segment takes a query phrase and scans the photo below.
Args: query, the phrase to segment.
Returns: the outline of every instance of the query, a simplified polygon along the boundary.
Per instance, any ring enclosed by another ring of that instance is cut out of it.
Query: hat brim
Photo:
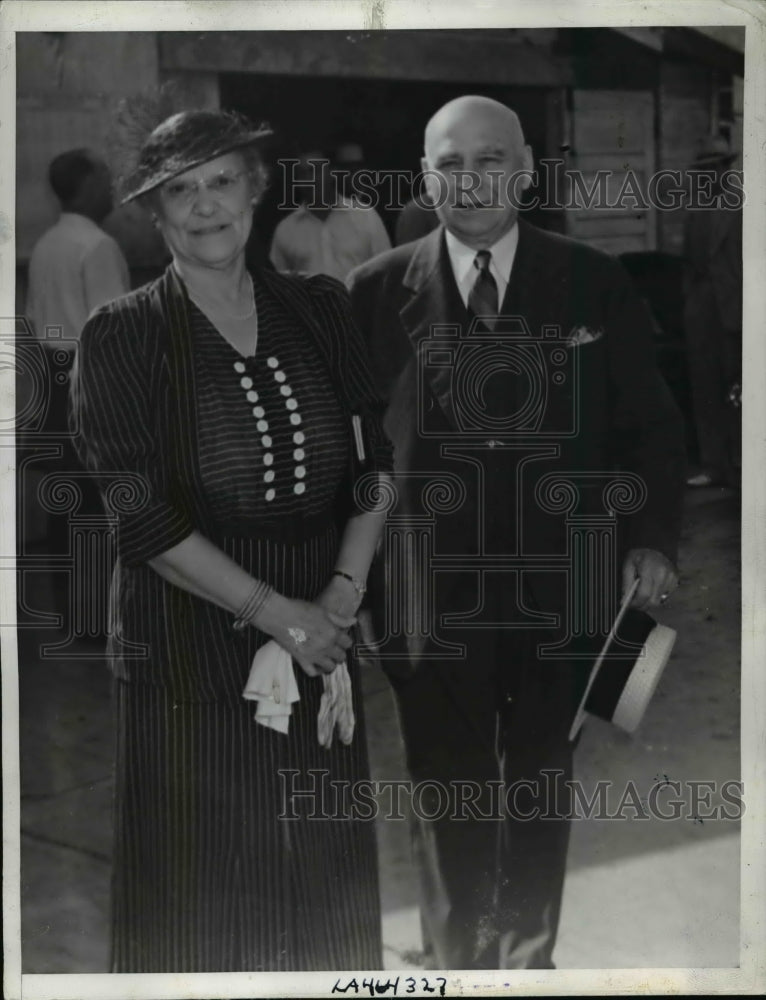
[[[658,624],[651,629],[638,656],[625,681],[621,692],[608,721],[627,733],[633,733],[640,723],[653,696],[673,649],[677,634],[675,630],[664,625]],[[601,655],[596,661],[591,671],[586,688],[582,696],[570,729],[569,740],[574,740],[589,714],[587,705],[598,676],[607,661]]]
[[[122,194],[119,204],[124,205],[158,188],[163,184],[193,168],[226,154],[254,144],[267,137],[273,135],[273,130],[264,125],[255,130],[244,134],[206,152],[201,156],[189,158],[180,165],[154,176],[142,183],[138,183],[135,189],[130,189]]]

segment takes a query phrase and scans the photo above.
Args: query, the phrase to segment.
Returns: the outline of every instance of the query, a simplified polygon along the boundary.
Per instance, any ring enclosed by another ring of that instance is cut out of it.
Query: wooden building
[[[64,149],[85,145],[104,151],[118,100],[172,78],[193,106],[235,108],[272,124],[278,134],[274,154],[312,145],[325,145],[342,135],[360,142],[371,168],[418,172],[424,122],[442,102],[465,92],[485,93],[517,109],[537,159],[564,160],[566,170],[579,170],[586,182],[602,169],[612,170],[611,184],[619,186],[629,172],[645,187],[651,174],[660,169],[683,169],[692,162],[701,135],[728,132],[736,147],[741,140],[744,29],[637,28],[525,29],[339,32],[333,31],[162,33],[29,33],[17,35],[17,256],[22,269],[37,238],[54,219],[58,210],[45,180],[49,160]],[[678,213],[625,206],[611,210],[583,205],[578,208],[553,208],[532,213],[539,224],[573,235],[614,252],[661,249],[675,254],[680,251],[681,221]],[[106,223],[125,249],[137,279],[162,260],[163,250],[139,209],[118,209]],[[277,218],[263,218],[266,234]]]

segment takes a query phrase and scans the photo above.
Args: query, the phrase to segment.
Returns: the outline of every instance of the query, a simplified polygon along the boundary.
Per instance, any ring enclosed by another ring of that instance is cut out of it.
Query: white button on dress
[[[235,372],[240,376],[240,386],[245,390],[248,403],[253,404],[251,412],[256,422],[256,427],[261,436],[261,444],[263,448],[262,461],[265,468],[263,475],[265,501],[270,503],[275,500],[277,492],[275,461],[275,457],[272,450],[274,443],[273,431],[269,434],[270,422],[267,418],[267,409],[266,402],[254,387],[253,378],[247,374],[247,368],[243,361],[239,360],[234,363]],[[272,355],[267,358],[265,363],[271,371],[285,405],[290,423],[296,429],[302,422],[298,402],[277,357]],[[293,470],[294,481],[293,486],[293,494],[300,495],[306,491],[306,483],[307,469],[305,464],[306,452],[302,446],[305,442],[305,433],[301,430],[295,429],[292,433],[293,449],[292,456],[295,463]],[[284,415],[277,420],[277,427],[284,426]],[[275,415],[272,414],[271,424],[274,425]],[[266,400],[273,398],[267,395]]]

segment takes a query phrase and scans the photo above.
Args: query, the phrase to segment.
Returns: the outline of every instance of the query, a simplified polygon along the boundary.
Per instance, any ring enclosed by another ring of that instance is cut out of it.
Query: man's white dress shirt
[[[373,207],[364,207],[344,198],[322,219],[303,205],[280,222],[275,231],[269,256],[277,270],[307,274],[327,274],[343,282],[352,269],[390,248],[390,241],[382,221]]]
[[[38,339],[47,340],[46,328],[60,327],[63,339],[77,341],[88,317],[94,309],[128,292],[130,288],[128,265],[116,241],[90,219],[78,214],[65,212],[35,245],[30,260],[26,311]]]
[[[474,261],[477,251],[465,245],[447,230],[445,236],[448,253],[453,273],[464,305],[468,307],[469,295],[478,275],[478,271],[474,265]],[[498,307],[501,309],[509,281],[518,243],[518,224],[514,223],[513,227],[493,245],[487,249],[491,252],[490,271],[496,282],[498,291]]]

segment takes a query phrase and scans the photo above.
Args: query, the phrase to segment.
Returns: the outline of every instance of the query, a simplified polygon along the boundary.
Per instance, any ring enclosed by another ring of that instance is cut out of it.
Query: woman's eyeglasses
[[[162,186],[161,190],[164,197],[170,204],[180,207],[188,207],[192,205],[203,188],[214,198],[218,201],[235,192],[245,171],[234,172],[230,171],[224,171],[208,179],[190,180],[172,179]]]

